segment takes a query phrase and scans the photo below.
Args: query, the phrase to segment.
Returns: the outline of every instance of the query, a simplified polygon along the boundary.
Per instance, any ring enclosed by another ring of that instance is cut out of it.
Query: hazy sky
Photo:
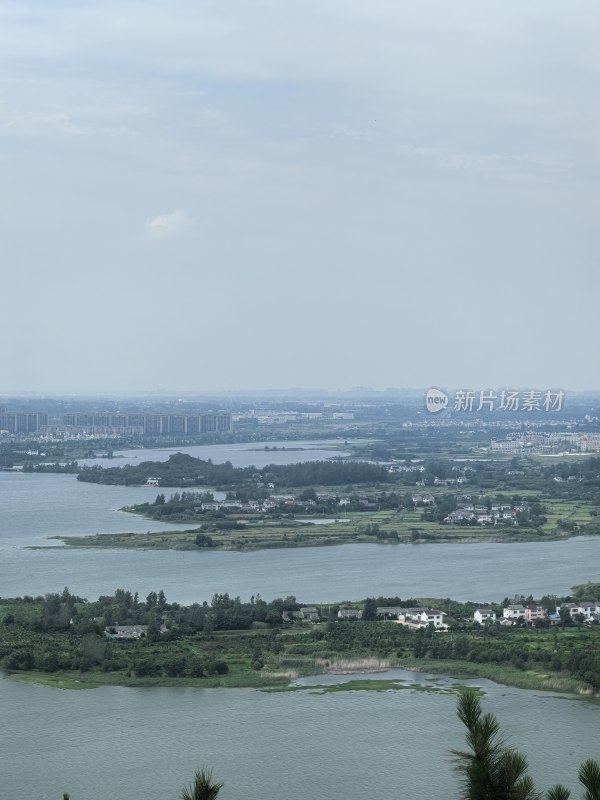
[[[159,388],[205,391],[265,387],[439,386],[599,388],[600,206],[600,4],[559,0],[422,0],[97,0],[4,0],[0,6],[0,298],[4,336],[0,392],[132,391]]]

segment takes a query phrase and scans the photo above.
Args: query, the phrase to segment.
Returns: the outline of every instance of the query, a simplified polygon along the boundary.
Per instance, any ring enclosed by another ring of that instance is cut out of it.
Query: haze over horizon
[[[567,6],[555,0],[428,3],[346,0],[292,4],[224,2],[109,0],[98,6],[75,0],[7,0],[0,12],[0,135],[2,271],[2,319],[11,344],[5,348],[0,393],[121,394],[167,390],[185,393],[279,390],[283,387],[426,387],[594,389],[598,382],[598,234],[600,8],[577,0]]]

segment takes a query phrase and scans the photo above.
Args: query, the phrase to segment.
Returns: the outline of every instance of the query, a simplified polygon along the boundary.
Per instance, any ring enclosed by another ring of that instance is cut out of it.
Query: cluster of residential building
[[[117,436],[121,434],[147,436],[167,436],[230,432],[232,428],[232,414],[219,412],[213,413],[177,414],[143,413],[79,412],[63,414],[61,418],[50,418],[48,412],[10,411],[0,406],[0,434],[13,435],[60,433],[70,435],[106,435]]]
[[[290,622],[292,621],[317,623],[321,621],[319,610],[317,607],[303,607],[296,611],[286,611],[282,612],[282,617],[285,622]],[[362,619],[363,614],[362,610],[350,606],[345,608],[340,608],[337,613],[337,619],[342,620],[358,620]]]
[[[473,621],[482,625],[496,622],[505,627],[511,627],[520,623],[525,623],[535,626],[536,622],[547,618],[551,624],[560,624],[566,611],[572,620],[582,620],[589,624],[600,621],[600,602],[587,601],[580,603],[565,603],[556,607],[555,611],[549,611],[543,606],[536,603],[522,604],[510,604],[503,608],[501,617],[493,607],[478,607],[473,614]],[[424,629],[431,626],[438,631],[449,630],[444,618],[448,616],[445,612],[426,606],[405,608],[401,606],[381,606],[376,609],[377,620],[392,621],[415,630]],[[147,636],[149,625],[116,625],[104,628],[105,638],[116,640],[137,640]],[[310,623],[321,623],[321,616],[319,608],[315,606],[309,606],[290,611],[282,611],[283,622]],[[337,612],[337,619],[344,621],[360,620],[363,616],[363,611],[354,607],[340,607]],[[160,629],[161,634],[167,631],[164,623]]]
[[[105,627],[104,632],[105,638],[115,640],[138,640],[144,637],[146,637],[149,629],[148,625],[117,625]],[[164,624],[160,628],[160,633],[164,633],[168,630]]]
[[[262,500],[251,500],[245,501],[235,500],[221,500],[203,501],[193,509],[197,512],[228,510],[235,510],[258,513],[270,511],[274,509],[289,506],[310,509],[315,507],[318,502],[335,502],[338,506],[343,507],[350,504],[350,498],[344,497],[339,498],[332,495],[317,495],[317,501],[311,499],[305,500],[300,500],[291,495],[271,495]],[[158,485],[160,484],[147,482],[146,485]],[[157,479],[147,479],[152,482]]]
[[[412,494],[412,501],[415,506],[428,506],[435,505],[435,497],[432,495],[428,495]]]
[[[413,629],[425,628],[431,624],[437,629],[445,630],[447,626],[444,621],[444,617],[447,616],[444,612],[428,607],[420,607],[406,608],[393,606],[391,607],[377,607],[377,618],[384,620],[392,620]]]
[[[421,473],[425,471],[425,467],[419,462],[415,461],[408,464],[392,464],[388,466],[388,472],[391,474],[396,474],[412,472],[417,472]]]
[[[353,421],[355,416],[353,411],[335,411],[331,410],[303,412],[298,411],[264,410],[253,410],[244,412],[235,415],[234,420],[240,422],[253,423],[259,425],[283,425],[293,423],[303,423],[337,421]]]
[[[516,434],[501,440],[492,439],[489,448],[491,452],[507,453],[513,455],[529,453],[550,454],[555,455],[568,452],[600,452],[600,434],[593,433],[543,432],[532,432],[521,434]]]
[[[294,621],[299,622],[304,622],[317,623],[321,621],[319,611],[317,607],[302,607],[298,610],[294,611],[282,611],[282,618],[284,622],[290,622]]]
[[[547,618],[551,624],[560,624],[567,609],[570,620],[584,620],[586,623],[600,622],[600,602],[586,602],[579,603],[566,603],[556,606],[555,611],[549,611],[539,603],[510,604],[503,608],[500,616],[493,607],[479,607],[474,611],[473,621],[481,624],[497,622],[504,627],[511,627],[520,623],[525,623],[535,626],[536,622]],[[448,630],[446,622],[447,614],[437,609],[426,606],[406,608],[399,606],[381,606],[376,609],[377,619],[385,621],[392,621],[415,630],[426,628],[431,625],[438,631]],[[297,611],[283,612],[283,621],[310,622],[321,622],[318,607],[304,607]],[[342,620],[355,620],[362,619],[362,610],[351,607],[341,607],[337,613],[337,619]]]
[[[38,432],[48,427],[48,414],[44,412],[34,412],[10,411],[3,407],[0,407],[0,434],[9,435],[29,434]]]
[[[503,608],[501,618],[499,618],[494,609],[490,607],[476,608],[473,617],[474,621],[480,624],[492,622],[498,622],[502,625],[509,626],[522,622],[535,625],[536,621],[547,618],[551,624],[559,624],[562,620],[561,610],[566,610],[571,619],[583,619],[586,623],[600,622],[600,602],[591,602],[587,601],[580,603],[566,603],[556,606],[555,611],[550,611],[540,604],[532,603],[523,605],[517,604],[511,604]]]
[[[126,434],[156,437],[157,436],[192,435],[227,432],[232,431],[232,420],[229,413],[168,414],[148,413],[82,412],[65,414],[62,418],[62,428],[68,432],[77,431],[83,433],[97,433]]]
[[[426,628],[430,623],[437,629],[443,630],[447,627],[444,622],[445,613],[429,607],[404,608],[400,607],[377,607],[377,617],[381,620],[393,620],[398,623],[414,629]],[[303,607],[296,611],[282,611],[282,617],[284,621],[309,622],[321,622],[318,607]],[[360,620],[363,616],[362,610],[352,607],[342,607],[337,612],[337,620]]]
[[[521,503],[512,505],[506,504],[479,505],[468,502],[460,505],[456,510],[451,512],[444,518],[444,522],[451,524],[471,524],[476,523],[480,525],[495,525],[499,523],[516,525],[518,514],[527,511],[529,507],[527,503]]]
[[[469,476],[473,471],[470,467],[463,467],[459,468],[455,467],[452,471],[459,472],[463,474],[458,474],[454,477],[443,478],[435,476],[432,481],[428,483],[437,486],[453,486],[462,485],[468,482]],[[425,468],[418,460],[407,464],[392,464],[387,467],[389,474],[414,473],[421,473],[425,472]],[[416,486],[424,486],[427,484],[423,479],[416,482]]]

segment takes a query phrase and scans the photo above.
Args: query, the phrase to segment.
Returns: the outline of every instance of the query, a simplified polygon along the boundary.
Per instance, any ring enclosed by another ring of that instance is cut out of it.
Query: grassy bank
[[[285,675],[250,672],[232,672],[226,675],[202,678],[182,677],[139,677],[118,673],[102,673],[96,672],[82,673],[78,671],[63,671],[51,674],[33,671],[10,673],[6,676],[12,680],[57,688],[74,690],[98,688],[104,686],[117,686],[135,688],[182,688],[186,687],[207,688],[268,688],[285,687],[289,685],[291,679]]]
[[[366,517],[352,514],[343,515],[350,521],[324,524],[280,523],[251,527],[246,530],[209,534],[214,544],[210,547],[200,547],[195,544],[197,531],[172,531],[145,533],[98,534],[85,536],[51,537],[71,547],[84,548],[207,551],[221,550],[252,551],[266,549],[330,546],[334,545],[372,543],[388,544],[453,543],[469,544],[482,543],[510,543],[566,540],[574,535],[557,529],[525,529],[493,527],[463,527],[418,521],[415,514],[384,511]],[[366,534],[363,527],[375,524],[379,526],[380,536]],[[418,530],[419,538],[415,540],[413,530]]]
[[[403,659],[402,668],[447,675],[460,680],[485,678],[497,683],[521,689],[548,691],[575,694],[581,696],[592,696],[584,683],[569,675],[517,669],[509,664],[500,665],[496,664],[474,664],[468,661],[423,659]]]
[[[331,685],[296,685],[290,679],[289,673],[252,673],[240,670],[227,675],[204,678],[135,677],[119,673],[85,673],[66,671],[50,674],[40,672],[12,673],[7,676],[12,680],[67,690],[91,689],[106,686],[116,686],[136,688],[253,688],[271,692],[288,691],[307,691],[323,693],[364,690],[381,691],[408,689],[415,691],[448,692],[457,690],[461,687],[439,687],[407,683],[382,677],[346,681]],[[600,698],[588,691],[583,683],[569,676],[543,673],[532,670],[521,671],[508,665],[473,664],[465,661],[443,661],[428,659],[402,659],[402,663],[392,664],[390,668],[406,669],[447,676],[458,680],[479,679],[485,678],[500,684],[526,690],[558,692],[586,698],[599,703]],[[322,669],[314,666],[309,670],[305,670],[304,675],[320,674]]]

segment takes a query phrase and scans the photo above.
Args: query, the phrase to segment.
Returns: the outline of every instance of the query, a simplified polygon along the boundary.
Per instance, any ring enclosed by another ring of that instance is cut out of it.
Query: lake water
[[[220,796],[227,800],[303,800],[307,797],[347,800],[368,798],[422,800],[447,800],[458,795],[447,749],[463,745],[463,732],[455,714],[456,696],[405,689],[382,692],[365,691],[313,694],[308,691],[270,694],[254,690],[186,689],[138,689],[107,687],[84,691],[63,691],[0,679],[0,704],[5,735],[0,738],[1,797],[12,800],[55,799],[68,790],[74,800],[161,800],[178,797],[183,784],[190,781],[197,767],[209,764],[226,784]],[[596,744],[600,709],[584,701],[497,686],[487,681],[474,681],[485,689],[484,708],[497,714],[511,743],[527,752],[533,776],[542,787],[560,781],[575,787],[577,767],[584,758],[598,755]],[[448,686],[451,680],[399,671],[383,675],[413,685]],[[317,682],[341,680],[327,675]]]
[[[79,460],[79,463],[93,466],[118,467],[127,464],[137,464],[147,461],[166,461],[172,454],[180,452],[205,460],[211,459],[215,463],[223,463],[229,461],[236,467],[254,466],[261,468],[270,464],[287,464],[301,462],[323,460],[336,456],[349,455],[348,451],[343,449],[344,441],[336,439],[313,441],[282,441],[228,444],[218,445],[195,445],[186,447],[139,449],[115,451],[113,459],[100,458]],[[360,440],[347,440],[353,443]]]
[[[162,800],[176,797],[198,767],[208,763],[225,782],[223,800],[303,800],[308,796],[339,800],[369,797],[444,800],[457,794],[447,750],[463,741],[452,695],[414,691],[268,694],[250,690],[150,689],[103,688],[75,693],[4,680],[0,680],[0,711],[5,735],[0,738],[0,800],[58,799],[67,790],[74,800]],[[154,498],[157,489],[101,486],[77,482],[74,476],[0,473],[0,596],[35,595],[69,586],[75,593],[92,598],[121,586],[144,595],[162,587],[171,601],[195,602],[225,591],[247,598],[258,592],[267,599],[291,593],[306,601],[329,602],[372,595],[443,596],[484,601],[519,593],[566,592],[575,582],[600,581],[600,538],[517,545],[363,545],[250,552],[159,552],[79,550],[58,546],[46,551],[26,548],[51,543],[47,536],[85,533],[160,530],[166,526],[117,511],[121,506]],[[574,787],[577,765],[585,758],[600,755],[596,744],[600,709],[586,702],[548,694],[511,689],[480,681],[486,692],[485,708],[497,713],[512,741],[528,752],[535,778],[543,787],[559,780]],[[246,446],[228,445],[203,450],[203,456],[240,465],[275,461],[274,456],[291,461],[326,457],[327,450],[262,452]],[[452,681],[399,671],[389,675],[405,681],[445,686]],[[155,457],[135,450],[126,459]],[[329,676],[320,681],[346,680]]]
[[[112,532],[141,532],[190,527],[155,522],[117,510],[123,506],[155,499],[157,489],[148,487],[105,486],[78,482],[74,475],[30,474],[0,471],[0,597],[60,591],[66,585],[77,594],[93,598],[123,586],[144,595],[162,587],[171,601],[187,603],[209,599],[213,593],[226,591],[246,599],[259,591],[265,599],[292,594],[310,602],[331,602],[370,595],[440,597],[486,601],[499,600],[517,593],[540,595],[550,592],[567,593],[572,585],[589,580],[600,581],[600,538],[580,538],[560,542],[509,544],[369,544],[247,552],[112,551],[69,548],[47,537]],[[271,461],[275,455],[282,461],[317,460],[332,454],[323,443],[297,442],[292,445],[304,450],[263,451],[262,443],[187,448],[195,454],[221,462],[228,460],[239,466]],[[113,458],[110,463],[127,463],[130,459],[167,458],[171,451],[126,451],[124,459]],[[38,546],[54,546],[52,550],[26,549]]]

